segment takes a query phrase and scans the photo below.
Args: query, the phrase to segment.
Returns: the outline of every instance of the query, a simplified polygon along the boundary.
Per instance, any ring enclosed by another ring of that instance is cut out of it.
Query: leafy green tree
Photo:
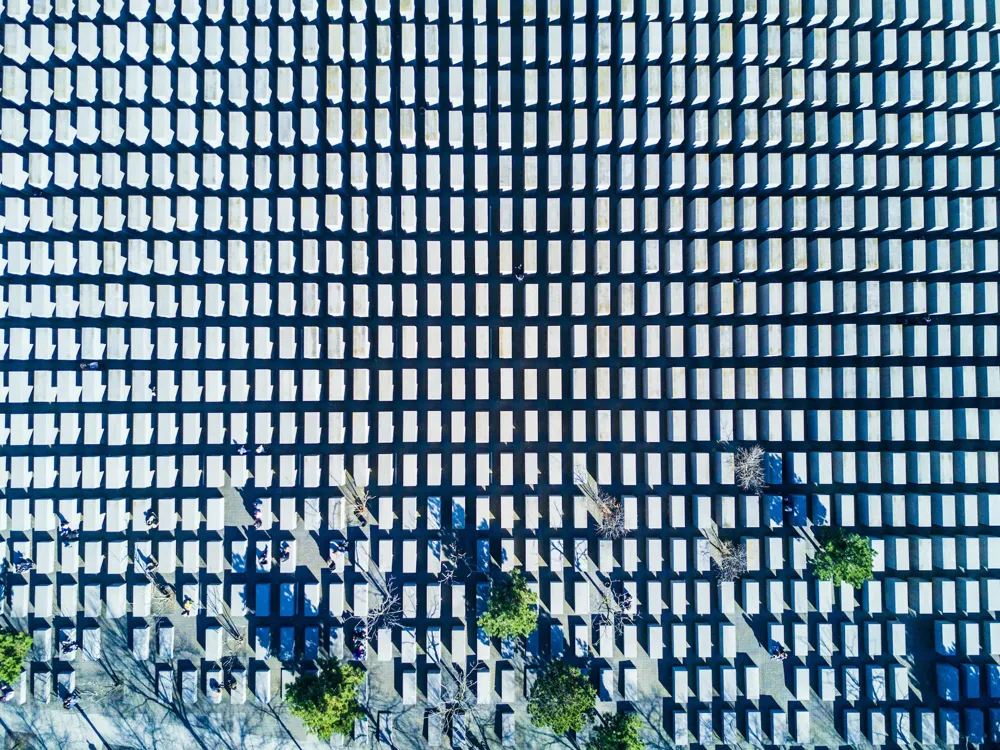
[[[22,672],[24,660],[33,645],[33,640],[30,635],[11,629],[0,630],[0,683],[11,685],[16,681]]]
[[[872,548],[868,539],[856,533],[849,533],[838,527],[825,527],[819,536],[820,547],[814,559],[815,574],[819,579],[832,581],[836,586],[845,582],[856,588],[862,587],[864,582],[873,578],[873,563],[876,552]]]
[[[599,716],[601,724],[594,729],[591,737],[586,746],[587,750],[644,750],[644,745],[640,739],[639,733],[643,725],[642,719],[635,713],[621,712],[609,715],[603,714]]]
[[[288,701],[291,713],[303,721],[308,730],[326,743],[334,733],[347,736],[352,733],[355,720],[366,715],[358,702],[358,690],[364,679],[364,671],[356,664],[341,664],[336,658],[321,662],[319,674],[300,674],[288,689]]]
[[[500,581],[494,581],[491,587],[488,610],[479,620],[479,624],[489,636],[503,638],[517,636],[527,637],[537,628],[538,612],[533,607],[537,600],[536,594],[529,589],[526,581],[520,571],[514,570],[511,575]]]
[[[528,706],[528,712],[534,726],[551,728],[556,734],[564,734],[570,731],[579,732],[594,717],[597,692],[578,668],[569,665],[563,661],[556,661],[548,664],[533,686]]]

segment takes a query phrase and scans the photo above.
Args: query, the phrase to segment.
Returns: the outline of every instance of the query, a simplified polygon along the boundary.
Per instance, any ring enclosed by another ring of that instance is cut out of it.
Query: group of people
[[[903,315],[897,316],[896,322],[902,324],[904,327],[918,325],[929,325],[932,321],[931,316],[926,314],[918,314],[916,315]]]
[[[230,674],[225,677],[225,686],[231,693],[237,688],[237,680]],[[212,692],[215,697],[221,699],[223,690],[223,684],[213,680]]]
[[[337,560],[335,556],[336,553],[346,553],[349,549],[347,540],[337,540],[333,545],[329,562],[329,567],[332,572],[336,572],[337,568]]]
[[[81,530],[73,528],[67,520],[61,520],[58,531],[60,539],[66,544],[79,539]],[[151,529],[158,527],[158,518],[156,513],[151,510],[146,513],[145,519],[147,528]]]
[[[271,560],[269,548],[265,547],[258,552],[257,557],[260,567],[267,567]],[[281,562],[287,562],[291,557],[291,544],[286,541],[281,544],[279,552],[279,558]]]
[[[237,451],[237,455],[246,455],[249,451],[245,445],[240,445]],[[262,456],[265,452],[263,445],[258,445],[255,451],[255,453]]]
[[[225,688],[232,692],[236,690],[238,684],[236,678],[230,673],[225,676]],[[212,685],[212,692],[217,698],[221,698],[223,689],[223,684],[213,680]]]
[[[365,661],[367,656],[367,637],[363,625],[359,623],[355,628],[352,639],[353,643],[352,654],[354,659],[358,661]]]
[[[79,539],[80,533],[78,529],[73,529],[67,521],[61,521],[59,528],[59,535],[61,540],[66,544]]]

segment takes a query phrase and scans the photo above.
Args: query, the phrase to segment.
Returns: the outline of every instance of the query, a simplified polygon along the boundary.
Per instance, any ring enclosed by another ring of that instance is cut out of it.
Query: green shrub
[[[600,725],[595,728],[586,746],[587,750],[644,750],[644,745],[640,739],[639,733],[643,725],[642,719],[635,713],[621,712],[609,715],[600,714]]]
[[[814,570],[818,579],[832,581],[835,586],[845,582],[856,588],[862,587],[864,582],[873,578],[873,565],[875,554],[868,539],[856,533],[847,533],[842,528],[826,527],[819,535],[820,548],[814,559]]]
[[[356,664],[342,664],[335,659],[322,662],[319,674],[302,674],[288,687],[288,701],[291,713],[303,721],[308,730],[326,743],[335,733],[345,736],[351,736],[355,720],[365,716],[358,699],[359,688],[364,679],[364,671]]]
[[[11,685],[16,681],[22,672],[24,660],[33,645],[33,640],[30,635],[11,629],[0,630],[0,682]]]
[[[489,636],[502,638],[517,636],[528,636],[537,629],[538,612],[533,606],[538,598],[529,588],[522,574],[515,570],[510,576],[498,582],[494,581],[491,587],[488,610],[479,619],[479,624]]]
[[[549,664],[537,679],[531,691],[528,709],[532,722],[535,726],[551,728],[556,734],[564,734],[569,731],[579,732],[594,715],[597,695],[596,691],[579,669],[571,666],[562,661],[556,661]]]

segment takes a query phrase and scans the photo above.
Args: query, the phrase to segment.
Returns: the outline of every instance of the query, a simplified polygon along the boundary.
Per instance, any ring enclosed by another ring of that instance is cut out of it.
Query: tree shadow
[[[665,717],[664,704],[670,699],[657,697],[641,698],[632,704],[635,711],[643,720],[643,729],[640,736],[649,748],[672,748],[674,744],[672,738],[668,736],[665,730]]]
[[[231,706],[228,711],[207,713],[197,719],[197,726],[215,743],[225,750],[252,750],[260,745],[260,736],[255,734],[263,727],[264,721],[257,713],[244,710],[235,711]]]
[[[129,716],[134,716],[148,704],[155,704],[168,715],[173,715],[202,750],[209,750],[192,723],[189,707],[177,693],[176,682],[171,695],[164,696],[159,693],[158,677],[160,670],[155,670],[149,663],[136,660],[128,647],[128,625],[123,621],[104,621],[101,632],[108,632],[106,652],[98,663],[115,691],[103,693],[98,685],[87,689],[87,693],[92,695],[101,709],[112,705],[122,719],[124,716],[121,709],[127,707]],[[177,660],[168,663],[166,667],[176,678]]]
[[[522,731],[522,735],[528,741],[525,743],[527,747],[550,748],[569,748],[572,750],[580,750],[583,746],[577,738],[566,735],[557,736],[549,730],[536,727],[529,722]]]
[[[783,458],[781,453],[773,452],[768,452],[765,459],[765,481],[767,485],[780,485],[784,484],[783,474],[784,468]]]
[[[164,716],[154,716],[144,707],[127,707],[120,704],[113,704],[109,708],[115,713],[118,729],[125,734],[125,738],[139,750],[156,750],[170,744],[169,736],[165,729]]]
[[[79,704],[75,707],[79,714],[88,725],[93,733],[108,750],[113,750],[113,746],[102,736],[85,711]]]
[[[0,726],[6,731],[8,738],[27,734],[30,740],[38,740],[37,750],[45,750],[49,748],[64,747],[70,744],[69,734],[63,729],[59,728],[53,718],[47,711],[34,709],[30,704],[13,706],[14,711],[24,726],[25,732],[19,732],[0,717]]]
[[[201,738],[195,729],[187,704],[176,695],[176,684],[175,686],[174,693],[168,705],[168,711],[175,716],[183,727],[187,731],[202,750],[209,750],[209,748]]]
[[[285,723],[281,716],[281,710],[284,706],[283,702],[270,703],[266,704],[256,701],[250,704],[252,710],[259,712],[263,716],[269,718],[276,723],[278,727],[287,734],[288,738],[298,750],[302,750],[301,746],[292,732]]]

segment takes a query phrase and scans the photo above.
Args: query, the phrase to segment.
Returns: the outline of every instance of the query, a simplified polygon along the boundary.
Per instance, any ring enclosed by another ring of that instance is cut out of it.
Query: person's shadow
[[[752,632],[760,647],[770,649],[770,645],[767,640],[760,635],[761,628],[765,627],[764,619],[761,614],[751,615],[744,613],[743,616],[746,623]]]
[[[113,746],[106,741],[94,725],[89,717],[78,704],[74,707],[87,723],[95,735],[100,741],[106,750],[113,750]],[[99,750],[98,746],[88,742],[88,750]]]

